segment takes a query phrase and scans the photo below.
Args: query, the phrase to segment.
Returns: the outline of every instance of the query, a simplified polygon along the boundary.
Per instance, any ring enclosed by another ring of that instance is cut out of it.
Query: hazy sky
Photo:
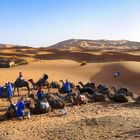
[[[94,39],[127,39],[129,40],[140,41],[140,0],[0,0],[0,43],[5,43],[25,45],[36,46],[47,46],[58,42],[64,40],[73,38]]]

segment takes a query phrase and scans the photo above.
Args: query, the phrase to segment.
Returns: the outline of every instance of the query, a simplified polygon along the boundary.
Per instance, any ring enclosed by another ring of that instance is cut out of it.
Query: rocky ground
[[[55,113],[48,114],[42,115],[34,115],[29,119],[22,120],[18,120],[14,119],[0,122],[1,129],[0,132],[0,139],[3,140],[30,139],[38,140],[39,139],[46,139],[52,140],[56,139],[65,140],[94,140],[99,140],[97,139],[104,140],[104,139],[111,140],[115,139],[122,140],[140,140],[140,104],[134,103],[129,103],[121,104],[106,102],[108,103],[88,103],[87,105],[77,106],[72,106],[66,107],[68,114],[66,115],[60,115],[59,109],[55,111]],[[5,107],[3,107],[4,112]]]

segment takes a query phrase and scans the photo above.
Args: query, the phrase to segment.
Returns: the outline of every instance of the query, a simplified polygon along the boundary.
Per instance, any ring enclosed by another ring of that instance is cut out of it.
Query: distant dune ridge
[[[71,39],[69,40],[63,41],[51,46],[42,48],[37,48],[26,46],[15,45],[7,44],[0,44],[1,51],[0,52],[0,59],[3,60],[7,59],[11,61],[23,61],[19,64],[24,64],[40,60],[59,60],[63,59],[77,61],[77,62],[86,61],[91,63],[94,62],[102,62],[123,61],[140,61],[139,53],[140,47],[140,42],[135,42],[124,40],[95,40],[75,39]]]
[[[131,41],[125,40],[103,40],[105,39],[95,40],[79,39],[68,39],[70,40],[66,40],[55,44],[51,46],[48,46],[49,50],[51,48],[62,48],[79,47],[84,48],[84,47],[88,49],[99,49],[110,48],[108,49],[113,48],[121,48],[123,47],[127,49],[127,48],[132,49],[140,49],[140,42]],[[21,48],[19,47],[26,48],[32,48],[28,46],[15,45],[11,44],[0,44],[0,48],[13,48],[11,47],[15,48],[17,47]]]
[[[67,41],[60,42],[54,45],[49,47],[50,48],[59,48],[57,47],[62,48],[68,48],[66,49],[70,48],[69,49],[72,47],[77,47],[83,49],[81,48],[88,49],[112,49],[116,48],[114,49],[139,49],[140,47],[140,42],[135,42],[124,40],[93,40],[77,39],[71,39],[69,40],[65,40]]]

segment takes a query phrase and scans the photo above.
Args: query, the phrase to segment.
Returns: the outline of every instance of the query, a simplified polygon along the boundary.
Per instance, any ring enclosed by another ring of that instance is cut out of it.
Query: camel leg
[[[13,95],[14,97],[15,95],[15,88],[14,86]]]
[[[66,115],[67,113],[67,112],[64,107],[62,110],[61,108],[61,113],[62,115]]]
[[[50,85],[47,81],[47,86],[46,84],[48,91],[49,94],[50,92]]]
[[[53,108],[51,111],[53,114],[57,114]]]
[[[28,85],[27,87],[28,93],[28,97],[30,94],[30,89]]]
[[[17,87],[18,97],[19,95],[19,88]]]
[[[48,93],[50,93],[50,88],[48,86]]]

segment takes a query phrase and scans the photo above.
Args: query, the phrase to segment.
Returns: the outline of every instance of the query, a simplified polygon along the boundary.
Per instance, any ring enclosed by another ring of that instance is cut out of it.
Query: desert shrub
[[[81,66],[83,66],[87,64],[87,61],[82,61],[80,65]]]
[[[10,58],[8,59],[13,61],[17,59],[17,56],[14,55],[10,57]]]
[[[25,60],[20,60],[22,61],[19,61],[15,64],[20,65],[24,65],[29,63]]]

